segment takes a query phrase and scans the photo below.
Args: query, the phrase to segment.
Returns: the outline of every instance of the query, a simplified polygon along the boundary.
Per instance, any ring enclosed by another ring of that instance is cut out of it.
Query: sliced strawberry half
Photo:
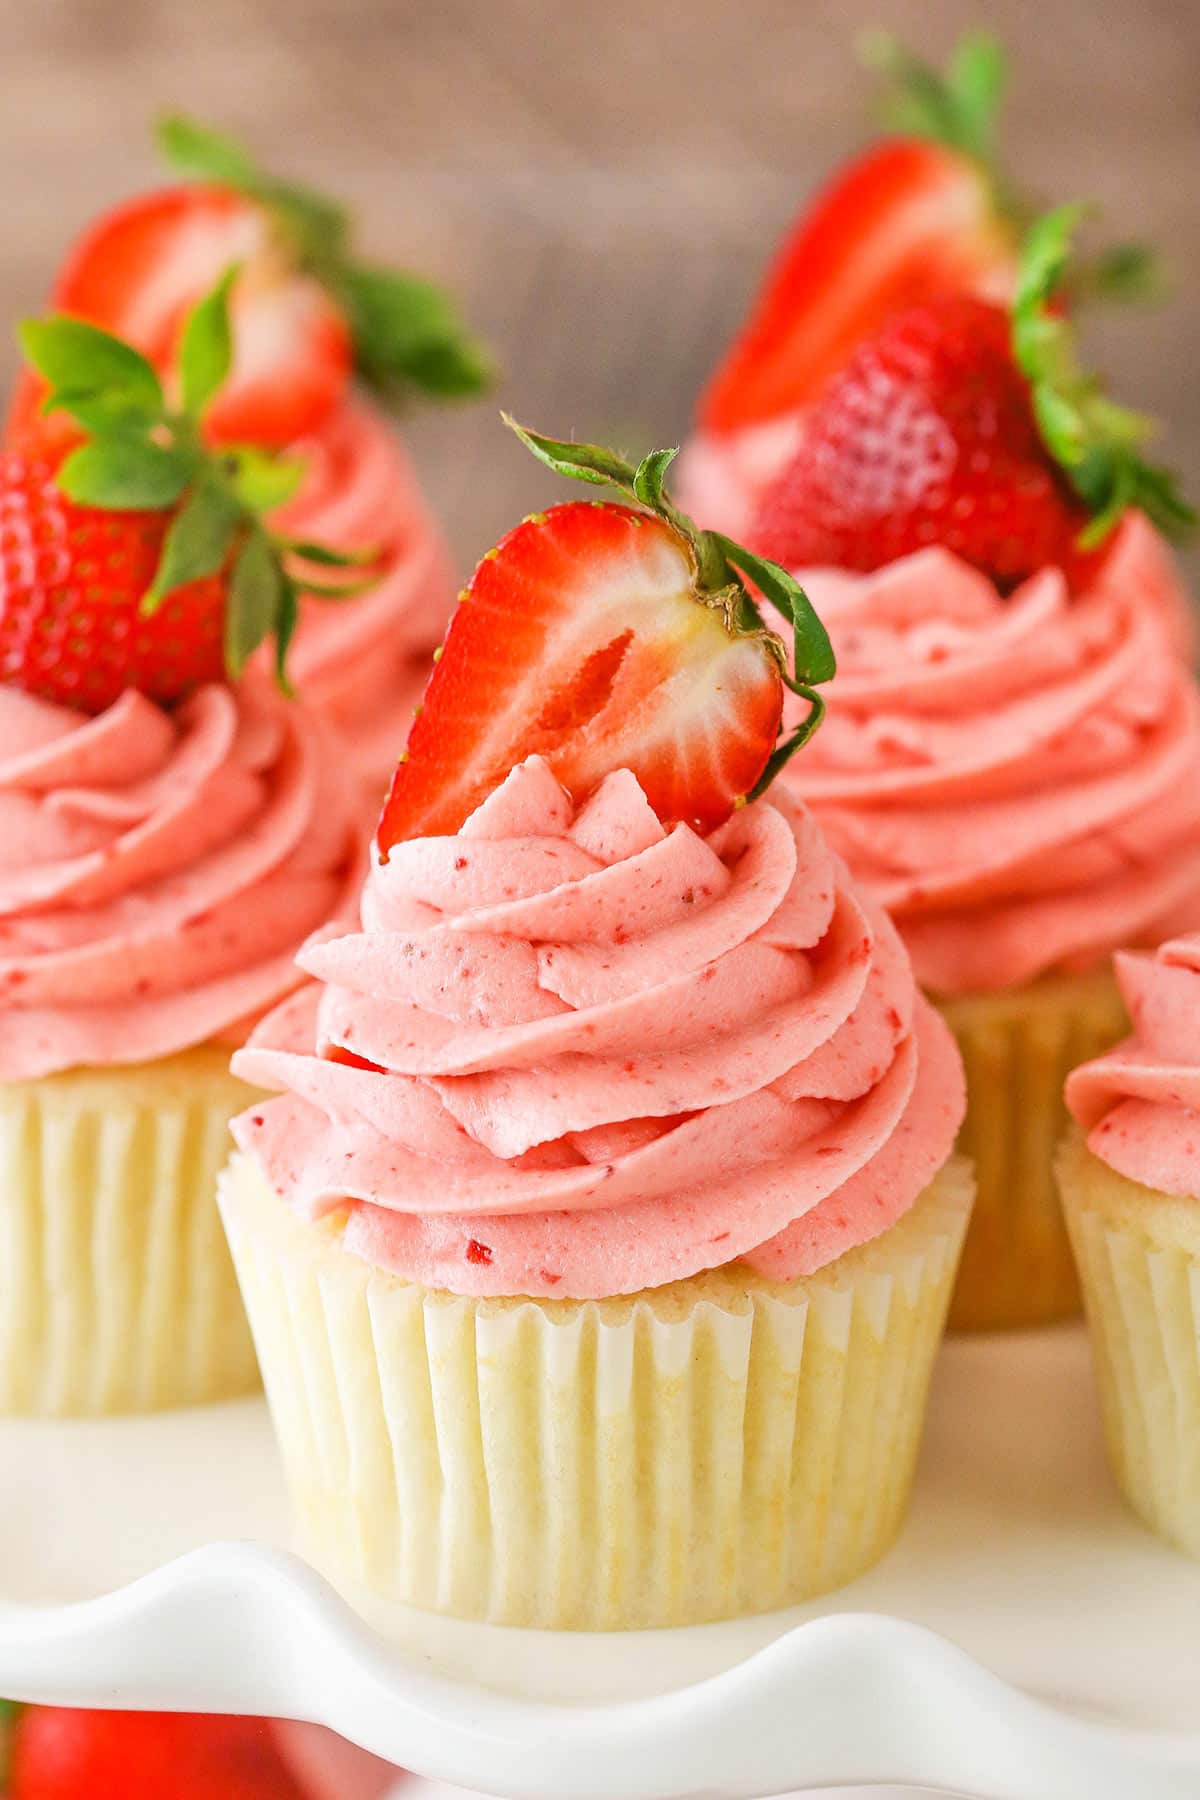
[[[516,526],[480,565],[461,600],[379,827],[381,848],[416,835],[450,835],[519,761],[541,753],[569,792],[582,799],[613,769],[631,768],[661,818],[715,826],[753,787],[776,745],[785,694],[777,661],[758,632],[747,635],[701,593],[687,544],[663,521],[622,506],[579,501],[559,505]]]
[[[916,138],[885,141],[849,165],[823,190],[784,245],[743,330],[711,380],[700,404],[700,423],[715,433],[732,432],[806,407],[856,347],[894,313],[942,293],[973,293],[1005,298],[1011,290],[1015,268],[1012,234],[996,209],[990,181],[978,161],[943,145]]]
[[[124,205],[93,226],[75,248],[54,287],[54,309],[97,325],[133,344],[155,365],[171,391],[185,318],[232,264],[242,270],[231,301],[235,351],[232,374],[205,420],[208,434],[216,443],[243,440],[278,446],[290,443],[318,427],[347,387],[353,360],[350,330],[341,312],[316,280],[291,267],[277,245],[267,209],[248,197],[220,186],[187,186],[148,195]],[[29,370],[19,383],[9,419],[8,440],[16,445],[27,441],[46,394],[44,384]],[[59,435],[64,447],[73,440],[73,428],[60,422]]]
[[[381,852],[415,835],[451,835],[519,762],[541,754],[578,803],[619,768],[632,770],[661,819],[712,828],[768,782],[815,726],[823,708],[811,684],[830,679],[834,665],[828,637],[793,578],[715,533],[702,532],[671,503],[662,484],[674,451],[652,452],[637,469],[602,448],[543,438],[514,426],[525,445],[556,472],[627,493],[639,506],[570,502],[526,519],[485,556],[463,594],[395,779],[377,834]],[[738,571],[746,570],[793,624],[793,656],[764,624]],[[779,743],[785,685],[809,700],[809,720],[784,745]]]

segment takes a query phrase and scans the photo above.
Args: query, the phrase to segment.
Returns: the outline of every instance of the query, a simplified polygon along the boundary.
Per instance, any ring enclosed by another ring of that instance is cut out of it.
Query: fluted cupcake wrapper
[[[229,1075],[227,1051],[207,1047],[151,1064],[108,1070],[78,1070],[27,1083],[0,1085],[0,1414],[57,1417],[141,1412],[218,1400],[252,1391],[259,1383],[253,1346],[215,1202],[217,1176],[229,1153],[229,1120],[253,1100],[252,1091]]]
[[[1034,1326],[1073,1316],[1080,1311],[1079,1286],[1054,1174],[1055,1153],[1069,1122],[1062,1091],[1070,1070],[1110,1048],[1129,1030],[1127,1016],[1113,975],[1108,968],[1084,975],[1048,978],[1022,987],[938,1002],[963,1051],[969,1105],[957,1148],[975,1164],[978,1193],[950,1311],[950,1330],[984,1330]]]
[[[1092,1341],[1110,1455],[1117,1481],[1131,1507],[1154,1532],[1200,1558],[1200,1206],[1132,1183],[1090,1153],[1077,1130],[1062,1145],[1058,1166],[1064,1207],[1079,1268]]]
[[[302,1223],[268,1189],[256,1165],[239,1156],[221,1182],[221,1204],[255,1335],[297,1514],[301,1549],[382,1629],[398,1604],[512,1625],[596,1629],[681,1625],[782,1606],[844,1583],[879,1558],[897,1532],[910,1486],[930,1375],[973,1192],[968,1165],[954,1160],[899,1225],[812,1277],[781,1286],[734,1267],[624,1299],[596,1302],[470,1300],[420,1288],[373,1269],[341,1248],[341,1220]]]

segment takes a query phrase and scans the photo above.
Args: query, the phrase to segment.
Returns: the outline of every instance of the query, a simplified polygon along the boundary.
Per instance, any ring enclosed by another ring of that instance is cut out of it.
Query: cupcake
[[[289,449],[300,487],[275,516],[279,531],[371,556],[382,567],[369,595],[352,607],[304,603],[291,668],[303,696],[336,725],[378,805],[453,605],[454,583],[447,550],[402,444],[381,410],[419,396],[441,400],[479,393],[490,378],[486,356],[462,327],[448,299],[427,282],[358,261],[350,252],[348,216],[336,202],[266,175],[240,146],[177,118],[161,129],[161,148],[191,184],[129,201],[93,224],[69,253],[52,293],[55,308],[120,334],[152,360],[175,398],[181,382],[182,319],[229,267],[239,269],[232,295],[235,367],[205,419],[210,441]],[[6,432],[9,446],[19,447],[31,431],[45,451],[44,384],[29,371],[17,389]],[[59,414],[58,442],[69,446],[75,425]]]
[[[663,452],[634,470],[604,451],[525,437],[553,468],[620,486],[642,507],[570,503],[529,519],[484,558],[460,605],[380,825],[358,931],[308,947],[299,962],[315,982],[264,1024],[234,1068],[278,1097],[243,1114],[220,1201],[259,1351],[306,1554],[381,1625],[403,1604],[512,1625],[597,1629],[680,1625],[779,1607],[845,1583],[884,1553],[904,1514],[928,1385],[973,1190],[968,1164],[949,1155],[963,1112],[962,1068],[949,1031],[917,992],[903,945],[883,914],[861,898],[807,813],[763,795],[797,739],[779,741],[785,675],[820,713],[813,685],[832,672],[824,632],[783,572],[696,531],[663,494]],[[762,624],[735,571],[741,557],[794,608],[795,666]]]
[[[1013,313],[973,297],[942,298],[897,315],[857,351],[808,416],[805,445],[764,501],[751,534],[755,548],[793,568],[829,624],[841,665],[830,725],[790,778],[856,876],[900,926],[920,981],[957,1033],[967,1066],[969,1107],[962,1148],[976,1161],[979,1194],[951,1320],[964,1329],[1043,1323],[1078,1311],[1078,1287],[1052,1173],[1067,1072],[1120,1038],[1126,1023],[1108,959],[1121,944],[1150,944],[1200,918],[1200,717],[1194,685],[1168,626],[1187,603],[1161,535],[1189,519],[1165,472],[1140,459],[1141,421],[1115,407],[1076,366],[1070,327],[1054,309],[1077,213],[1066,208],[1034,229]]]
[[[1165,944],[1156,954],[1124,954],[1117,959],[1119,980],[1133,1020],[1133,1035],[1117,1049],[1072,1073],[1066,1097],[1078,1127],[1063,1145],[1059,1165],[1062,1196],[1083,1286],[1113,1467],[1128,1504],[1151,1529],[1193,1556],[1200,1557],[1200,1343],[1196,1328],[1196,1299],[1200,1283],[1200,936],[1195,932]]]
[[[89,420],[116,418],[57,468],[27,451],[0,455],[0,1234],[0,1413],[59,1415],[148,1410],[233,1396],[257,1385],[254,1354],[214,1203],[216,1176],[228,1152],[228,1122],[253,1096],[229,1071],[229,1056],[253,1022],[296,987],[295,951],[313,931],[352,912],[362,871],[357,845],[363,811],[357,784],[340,776],[341,753],[326,724],[255,673],[229,681],[266,635],[283,651],[302,569],[242,497],[271,465],[201,452],[196,424],[221,371],[222,291],[192,320],[192,415],[166,415],[153,371],[131,348],[66,318],[27,327],[27,340],[47,378],[71,384],[61,398]],[[125,414],[136,394],[141,428]]]

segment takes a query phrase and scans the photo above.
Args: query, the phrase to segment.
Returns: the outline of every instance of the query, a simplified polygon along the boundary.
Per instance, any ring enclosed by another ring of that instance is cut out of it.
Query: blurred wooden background
[[[264,159],[357,200],[365,242],[376,252],[451,282],[504,361],[503,402],[545,429],[622,439],[631,447],[679,438],[699,380],[740,316],[766,254],[812,183],[859,140],[870,119],[871,86],[855,64],[854,37],[865,25],[883,25],[939,56],[964,26],[986,24],[1007,38],[1015,67],[1005,136],[1014,175],[1055,197],[1095,196],[1114,235],[1154,237],[1173,263],[1178,290],[1171,306],[1100,322],[1091,342],[1122,393],[1169,418],[1168,450],[1200,490],[1200,12],[1197,0],[995,0],[981,10],[946,0],[606,0],[0,0],[0,274],[8,314],[36,308],[66,240],[94,210],[156,178],[145,126],[160,107],[184,107],[253,139]],[[513,518],[552,489],[498,425],[492,403],[413,419],[411,437],[465,568]],[[13,356],[3,333],[0,375],[7,380]]]

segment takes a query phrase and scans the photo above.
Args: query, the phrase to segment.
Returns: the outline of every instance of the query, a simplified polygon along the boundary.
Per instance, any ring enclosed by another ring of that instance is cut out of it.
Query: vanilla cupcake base
[[[845,1583],[879,1558],[897,1533],[910,1487],[930,1376],[973,1193],[968,1165],[949,1164],[907,1216],[881,1237],[805,1280],[773,1285],[736,1266],[632,1297],[599,1302],[472,1300],[420,1288],[374,1269],[341,1248],[341,1216],[314,1225],[298,1220],[268,1189],[255,1163],[239,1155],[221,1182],[221,1204],[261,1360],[306,1555],[380,1625],[398,1604],[510,1625],[589,1630],[683,1625],[781,1607]]]
[[[217,1176],[229,1153],[229,1121],[253,1101],[253,1091],[228,1074],[228,1051],[207,1047],[151,1064],[104,1070],[78,1070],[25,1083],[0,1085],[0,1414],[55,1417],[143,1412],[234,1397],[258,1386],[256,1359],[215,1202]]]
[[[1080,1311],[1079,1286],[1054,1175],[1055,1153],[1069,1121],[1062,1093],[1070,1070],[1111,1048],[1129,1030],[1126,1011],[1110,968],[1084,974],[1050,977],[1024,987],[939,1001],[939,1008],[958,1039],[966,1070],[968,1109],[957,1148],[975,1164],[978,1193],[950,1312],[949,1329],[963,1331],[1030,1327],[1074,1316]]]
[[[1110,1455],[1119,1486],[1136,1514],[1157,1534],[1200,1559],[1200,1203],[1149,1190],[1123,1177],[1090,1152],[1076,1128],[1062,1147],[1058,1163],[1063,1203],[1077,1259],[1092,1339]]]

